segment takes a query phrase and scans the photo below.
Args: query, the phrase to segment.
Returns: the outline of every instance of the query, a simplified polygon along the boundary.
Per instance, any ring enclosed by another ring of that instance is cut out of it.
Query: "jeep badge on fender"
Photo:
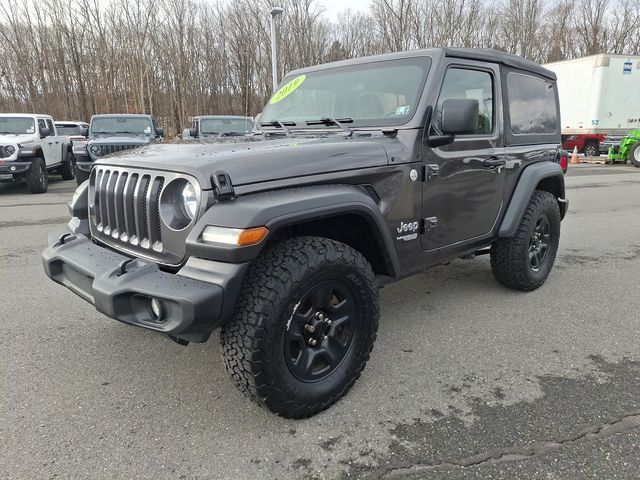
[[[152,144],[95,159],[70,204],[71,220],[66,231],[52,235],[43,256],[46,274],[113,319],[170,336],[178,343],[203,342],[219,327],[225,367],[243,394],[282,417],[306,418],[328,407],[345,395],[361,374],[373,348],[379,320],[379,286],[452,259],[490,251],[492,273],[503,286],[523,291],[541,287],[552,269],[558,246],[561,222],[567,210],[563,172],[560,166],[560,121],[555,74],[535,63],[497,51],[465,49],[428,49],[343,61],[294,71],[287,76],[264,109],[251,137],[175,144]]]

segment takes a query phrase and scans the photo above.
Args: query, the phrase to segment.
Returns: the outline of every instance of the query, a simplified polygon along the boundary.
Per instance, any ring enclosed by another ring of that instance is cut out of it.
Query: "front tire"
[[[222,328],[221,339],[224,363],[234,382],[246,396],[281,416],[289,418],[309,417],[327,408],[344,396],[360,375],[369,357],[376,335],[379,316],[378,293],[374,274],[370,265],[359,252],[342,243],[318,237],[297,237],[277,243],[261,253],[248,272],[236,308],[234,319]]]
[[[636,142],[630,149],[629,154],[629,158],[631,162],[635,167],[640,168],[640,142]]]
[[[79,186],[87,180],[89,179],[89,173],[83,171],[79,169],[76,169],[76,175],[75,173],[76,181],[77,185]]]
[[[554,264],[559,242],[561,217],[556,198],[549,192],[536,190],[533,194],[514,237],[499,240],[493,243],[490,251],[491,265],[494,276],[502,285],[516,290],[529,291],[536,289],[544,283]]]
[[[32,162],[32,165],[26,177],[28,189],[32,194],[46,193],[48,186],[48,175],[44,160],[38,158]]]

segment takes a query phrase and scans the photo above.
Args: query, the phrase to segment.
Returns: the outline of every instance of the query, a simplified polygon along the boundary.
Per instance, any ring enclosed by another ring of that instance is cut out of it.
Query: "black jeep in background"
[[[249,397],[284,417],[308,417],[330,406],[349,390],[361,373],[373,347],[379,319],[378,287],[452,259],[489,253],[494,277],[506,287],[525,291],[540,288],[551,271],[558,247],[561,220],[567,211],[563,173],[559,163],[561,140],[555,74],[527,60],[489,50],[432,49],[375,56],[312,67],[289,73],[265,108],[253,136],[243,143],[229,140],[211,144],[155,144],[94,162],[89,181],[79,187],[69,207],[73,216],[65,233],[52,235],[43,256],[46,274],[95,305],[99,311],[122,322],[165,333],[181,344],[206,341],[219,326],[225,365],[238,387]]]
[[[76,153],[76,178],[78,186],[88,179],[90,170],[96,159],[113,153],[132,149],[152,143],[160,142],[164,129],[156,127],[155,121],[152,116],[139,114],[105,114],[103,115],[92,115],[88,131],[83,131],[82,135],[89,136],[83,154]]]

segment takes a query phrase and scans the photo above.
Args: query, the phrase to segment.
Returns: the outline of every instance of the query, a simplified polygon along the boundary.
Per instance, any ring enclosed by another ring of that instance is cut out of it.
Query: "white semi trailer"
[[[602,143],[606,135],[620,136],[640,127],[640,56],[629,56],[600,54],[577,59],[551,63],[544,66],[556,73],[561,113],[561,127],[564,148],[571,151],[575,146],[589,157],[608,150],[608,142]]]

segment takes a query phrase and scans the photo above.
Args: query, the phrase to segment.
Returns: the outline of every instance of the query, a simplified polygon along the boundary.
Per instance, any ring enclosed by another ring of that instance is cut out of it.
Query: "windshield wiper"
[[[274,126],[282,129],[287,137],[291,136],[291,133],[287,126],[295,126],[296,124],[297,123],[291,121],[287,122],[282,122],[277,120],[273,120],[269,122],[260,122],[261,127],[262,126]]]
[[[337,126],[345,132],[350,135],[354,132],[351,129],[344,125],[344,123],[353,123],[353,118],[348,117],[337,119],[326,117],[324,117],[318,120],[311,120],[304,122],[308,125],[332,125],[332,124]]]

